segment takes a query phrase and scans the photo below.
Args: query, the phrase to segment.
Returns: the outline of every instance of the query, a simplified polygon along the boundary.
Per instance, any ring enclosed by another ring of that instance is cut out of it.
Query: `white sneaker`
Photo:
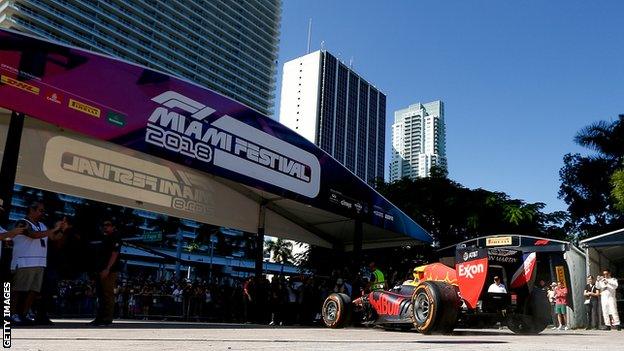
[[[557,326],[554,326],[550,329],[553,330],[557,330]]]
[[[557,329],[558,330],[562,330],[563,328],[564,327],[560,325]]]
[[[568,328],[566,325],[563,330],[566,330],[567,332]]]

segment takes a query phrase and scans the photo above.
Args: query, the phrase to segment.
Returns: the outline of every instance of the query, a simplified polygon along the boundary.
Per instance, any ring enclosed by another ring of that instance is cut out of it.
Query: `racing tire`
[[[342,328],[349,323],[351,308],[351,300],[348,295],[340,293],[331,293],[325,300],[322,307],[322,318],[323,322],[327,327],[334,328]]]
[[[452,332],[457,322],[458,318],[460,304],[460,300],[455,287],[447,283],[434,281],[424,281],[416,287],[412,296],[412,302],[408,313],[413,323],[416,330],[423,334],[448,334]]]
[[[540,289],[534,288],[529,297],[525,303],[521,314],[510,314],[507,320],[507,326],[513,333],[524,335],[536,335],[543,331],[546,328],[550,321],[550,311],[551,307],[545,292]]]

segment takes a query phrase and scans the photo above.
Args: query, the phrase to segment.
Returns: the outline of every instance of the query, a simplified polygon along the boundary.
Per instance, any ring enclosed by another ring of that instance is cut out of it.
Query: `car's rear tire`
[[[426,281],[421,283],[416,287],[412,296],[412,302],[410,306],[409,314],[416,329],[423,334],[447,334],[452,332],[458,320],[459,306],[460,301],[455,287],[444,282]]]
[[[341,328],[348,324],[350,318],[351,306],[351,300],[348,295],[340,293],[331,293],[325,300],[322,307],[322,318],[325,325],[331,328]]]
[[[551,307],[545,292],[539,289],[534,288],[524,305],[521,313],[508,315],[507,325],[510,330],[516,334],[529,335],[535,335],[540,333],[546,328],[550,321],[550,309]]]

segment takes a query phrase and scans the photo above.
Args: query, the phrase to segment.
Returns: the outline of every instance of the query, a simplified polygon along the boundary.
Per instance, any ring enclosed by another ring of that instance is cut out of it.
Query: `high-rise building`
[[[276,62],[278,50],[282,0],[235,1],[225,0],[199,1],[195,0],[148,1],[88,0],[12,0],[0,2],[0,26],[25,32],[114,56],[190,80],[227,96],[270,116],[274,100],[276,76]]]
[[[383,178],[385,163],[385,133],[386,95],[356,73],[349,67],[325,50],[320,50],[284,63],[279,119],[281,123],[294,130],[317,145],[366,182],[373,183],[376,178]]]
[[[413,179],[420,177],[426,177],[431,175],[431,167],[435,165],[446,171],[447,167],[445,134],[444,105],[442,101],[434,101],[423,104],[418,103],[395,112],[395,120],[392,126],[392,142],[393,146],[389,180],[394,181],[407,177]]]

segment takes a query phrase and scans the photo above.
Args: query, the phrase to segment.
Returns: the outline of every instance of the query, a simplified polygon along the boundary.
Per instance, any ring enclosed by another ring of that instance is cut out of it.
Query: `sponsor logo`
[[[499,249],[488,249],[488,253],[491,255],[502,256],[506,257],[508,256],[512,256],[518,253],[518,251],[517,250]]]
[[[479,251],[474,251],[470,252],[466,251],[465,253],[464,251],[463,257],[462,257],[464,261],[468,261],[470,259],[477,258],[479,254]]]
[[[401,310],[401,303],[405,300],[400,297],[394,297],[390,298],[387,294],[381,293],[377,293],[373,292],[370,296],[369,302],[378,314],[383,315],[399,315]]]
[[[512,237],[510,236],[506,236],[502,237],[496,237],[486,238],[486,246],[503,246],[512,245]]]
[[[121,127],[125,126],[126,122],[126,116],[120,113],[119,113],[112,111],[108,111],[107,114],[107,121],[111,124]]]
[[[469,308],[476,308],[481,291],[484,286],[487,274],[488,258],[481,258],[465,263],[456,264],[457,279],[461,295]]]
[[[98,108],[93,106],[70,98],[69,100],[68,107],[70,108],[89,115],[93,117],[100,118],[101,112],[102,111]]]
[[[489,260],[501,263],[514,263],[518,262],[519,258],[517,255],[518,251],[513,250],[499,249],[488,249],[488,254]]]
[[[154,109],[148,119],[145,137],[145,141],[160,148],[256,179],[309,197],[316,197],[320,189],[320,163],[314,155],[255,128],[226,115],[222,116],[211,122],[207,120],[216,110],[199,102],[173,91],[167,91],[151,99],[160,105]]]
[[[340,192],[334,189],[330,189],[330,193],[329,200],[330,202],[344,207],[350,210],[354,210],[358,214],[364,213],[368,214],[369,211],[367,206],[362,204],[361,202],[357,200],[344,195]],[[384,213],[380,211],[374,211],[374,215],[382,218],[384,217]]]
[[[26,83],[10,77],[4,75],[0,75],[0,82],[2,83],[27,92],[37,95],[39,95],[40,91],[40,88]]]
[[[63,99],[63,96],[60,94],[56,92],[49,92],[45,97],[47,101],[52,102],[57,104],[61,104]]]
[[[500,263],[514,263],[518,262],[518,259],[515,257],[490,255],[488,256],[491,261],[494,261]]]
[[[61,136],[57,136],[49,140],[46,149],[44,160],[44,172],[49,179],[56,182],[121,197],[187,212],[211,215],[212,192],[202,177],[193,173],[150,162],[114,151]]]
[[[362,211],[363,207],[360,203],[356,202],[354,205],[355,208],[357,213],[359,214]]]
[[[461,264],[463,265],[459,265],[459,276],[461,277],[465,277],[469,279],[471,279],[475,277],[475,275],[479,274],[484,273],[485,269],[483,264],[478,264],[474,265],[470,264]]]

